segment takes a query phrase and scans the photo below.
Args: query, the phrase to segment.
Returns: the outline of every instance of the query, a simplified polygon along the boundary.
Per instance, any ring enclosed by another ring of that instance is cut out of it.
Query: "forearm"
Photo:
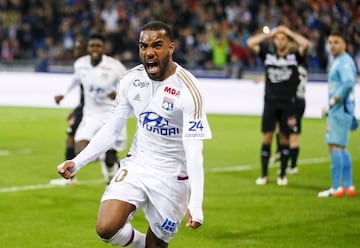
[[[193,218],[193,220],[202,223],[203,219],[202,206],[203,201],[204,185],[204,181],[203,158],[202,154],[203,144],[203,140],[184,140],[184,146],[186,155],[187,167],[187,171],[189,176],[191,191],[190,199],[188,207]]]
[[[259,45],[264,41],[272,36],[272,33],[260,33],[251,37],[247,40],[247,45],[250,50],[255,53],[258,53],[259,51]]]
[[[81,168],[87,164],[95,160],[102,154],[114,145],[116,139],[120,134],[121,130],[123,129],[126,124],[126,118],[121,119],[112,117],[96,134],[91,140],[89,144],[85,148],[85,149],[78,154],[73,160],[74,164],[75,162],[74,174]]]
[[[286,33],[298,46],[298,50],[300,54],[304,54],[307,49],[308,49],[310,45],[310,41],[300,34],[293,31],[289,29],[286,29]]]

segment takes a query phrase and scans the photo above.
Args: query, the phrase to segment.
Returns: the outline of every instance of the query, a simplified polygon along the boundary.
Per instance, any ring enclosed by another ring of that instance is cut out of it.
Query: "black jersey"
[[[279,57],[273,49],[266,47],[261,47],[259,55],[262,60],[263,60],[265,68],[265,101],[273,101],[290,102],[295,103],[297,88],[300,82],[298,66],[303,63],[303,58],[298,52],[294,53],[290,53],[283,57]]]

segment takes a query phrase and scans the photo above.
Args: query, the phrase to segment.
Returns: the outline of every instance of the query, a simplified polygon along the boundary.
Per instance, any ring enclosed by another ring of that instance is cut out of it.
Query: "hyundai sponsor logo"
[[[140,114],[139,119],[142,128],[143,128],[150,132],[160,135],[165,136],[171,136],[177,135],[181,134],[179,128],[169,126],[168,121],[163,117],[154,112],[144,112]]]

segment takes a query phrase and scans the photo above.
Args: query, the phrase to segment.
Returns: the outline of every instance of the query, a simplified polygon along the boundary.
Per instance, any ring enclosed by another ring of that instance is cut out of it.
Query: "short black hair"
[[[106,40],[106,39],[104,35],[100,33],[93,33],[89,36],[89,40],[94,39],[98,39],[102,41],[104,44]]]
[[[330,35],[331,36],[336,36],[341,38],[341,40],[342,38],[344,42],[347,43],[347,38],[348,38],[346,34],[344,33],[346,32],[342,32],[338,30],[335,30],[331,32]]]
[[[167,36],[170,40],[171,41],[175,40],[174,39],[172,28],[167,24],[161,21],[150,21],[143,26],[141,30],[143,31],[146,30],[165,30]]]

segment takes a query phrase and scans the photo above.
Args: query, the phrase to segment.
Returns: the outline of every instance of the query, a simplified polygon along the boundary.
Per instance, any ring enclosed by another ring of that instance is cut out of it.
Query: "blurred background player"
[[[293,130],[289,137],[289,144],[290,152],[289,156],[290,162],[290,167],[287,168],[287,174],[293,175],[298,173],[298,159],[300,152],[300,141],[299,137],[301,133],[302,129],[302,120],[305,110],[306,104],[305,99],[305,95],[306,85],[308,81],[308,75],[306,67],[302,65],[298,66],[300,81],[297,91],[296,96],[296,112],[297,126],[297,130]],[[280,140],[279,127],[277,124],[276,131],[276,141],[277,147],[276,154],[271,159],[271,163],[273,164],[280,161]]]
[[[102,126],[106,122],[112,111],[116,94],[120,79],[125,75],[126,69],[124,65],[115,59],[105,55],[105,37],[100,34],[92,34],[89,39],[87,46],[88,55],[83,56],[76,60],[74,64],[74,79],[66,92],[70,92],[74,87],[79,86],[83,87],[84,102],[83,107],[83,114],[82,119],[75,133],[75,154],[77,154],[85,148],[95,134]],[[127,137],[126,132],[126,128],[124,128],[112,148],[107,151],[104,155],[99,157],[102,170],[106,183],[109,183],[112,178],[116,173],[119,167],[117,152],[125,149]],[[58,181],[52,180],[52,184],[62,184]],[[64,97],[64,95],[57,97],[61,101]],[[66,181],[66,183],[71,183],[71,181]]]
[[[280,149],[281,159],[280,172],[277,179],[277,184],[281,186],[287,185],[286,170],[289,157],[289,135],[297,129],[296,112],[296,92],[300,82],[298,66],[303,63],[305,53],[309,45],[309,41],[304,37],[297,33],[282,25],[263,33],[256,34],[248,39],[247,44],[249,49],[263,60],[265,68],[265,91],[264,108],[262,118],[262,128],[263,138],[261,150],[261,176],[256,180],[256,184],[263,185],[269,182],[268,170],[269,160],[271,152],[271,145],[274,131],[277,123],[279,124],[280,138]],[[262,43],[269,38],[273,38],[274,47]],[[296,53],[291,50],[291,42],[295,42],[297,45]]]
[[[68,126],[66,130],[67,136],[66,140],[65,157],[66,160],[70,160],[75,157],[75,133],[80,123],[82,118],[84,101],[83,88],[80,84],[80,102],[73,111],[69,114],[67,118]],[[79,36],[75,41],[74,46],[74,58],[77,59],[87,54],[87,44],[86,40],[83,36]],[[68,180],[64,179],[57,179],[51,180],[51,184],[67,184],[76,185],[78,181],[74,177]],[[60,104],[64,97],[65,96],[61,94],[54,97],[56,104]]]
[[[300,143],[299,136],[302,130],[302,120],[305,110],[306,105],[305,98],[305,91],[308,78],[306,66],[300,65],[298,67],[300,82],[297,89],[296,98],[296,113],[297,125],[297,129],[292,132],[289,137],[289,142],[290,152],[289,156],[290,162],[290,167],[287,168],[287,173],[291,175],[298,173],[298,159],[300,151]]]
[[[355,102],[354,101],[354,88],[357,77],[355,63],[351,56],[346,51],[346,39],[343,32],[332,32],[328,39],[330,51],[334,59],[332,64],[328,73],[329,93],[329,108],[326,123],[326,133],[325,140],[330,152],[331,168],[331,188],[327,190],[319,192],[318,197],[341,197],[345,195],[351,196],[355,196],[356,192],[352,180],[352,160],[349,152],[346,147],[348,143],[349,132],[352,128],[354,117]],[[342,185],[342,179],[343,181],[343,188]]]

